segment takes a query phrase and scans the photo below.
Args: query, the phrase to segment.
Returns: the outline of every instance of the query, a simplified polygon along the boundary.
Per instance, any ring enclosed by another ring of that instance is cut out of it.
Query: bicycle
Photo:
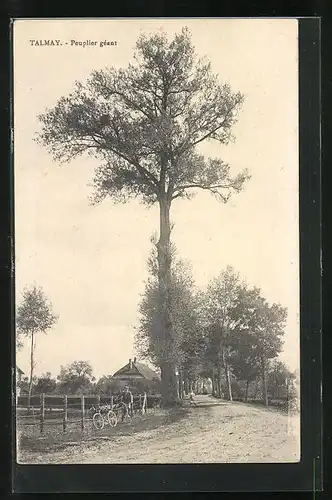
[[[130,421],[132,417],[132,413],[131,410],[130,405],[128,405],[123,402],[117,402],[113,407],[113,411],[114,411],[119,421],[121,418],[121,422]]]
[[[89,411],[92,419],[93,426],[98,430],[102,430],[105,425],[105,420],[111,427],[115,427],[118,423],[118,419],[116,413],[111,409],[110,405],[102,405],[104,406],[96,407],[92,406]]]

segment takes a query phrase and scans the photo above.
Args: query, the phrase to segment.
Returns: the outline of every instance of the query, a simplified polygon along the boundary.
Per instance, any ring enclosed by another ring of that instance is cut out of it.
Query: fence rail
[[[82,431],[86,428],[87,413],[92,406],[99,407],[108,404],[112,410],[116,402],[116,398],[111,397],[91,396],[86,396],[52,395],[42,394],[39,396],[33,396],[30,400],[30,407],[28,404],[28,400],[27,396],[19,396],[16,408],[16,416],[18,424],[24,425],[38,425],[41,434],[43,434],[45,426],[49,424],[62,426],[63,432],[66,433],[68,424],[73,423],[79,424]],[[134,408],[146,411],[147,405],[147,395],[145,393],[134,397]],[[55,405],[53,400],[58,400]],[[71,402],[75,399],[75,403]],[[72,417],[76,414],[76,418]]]

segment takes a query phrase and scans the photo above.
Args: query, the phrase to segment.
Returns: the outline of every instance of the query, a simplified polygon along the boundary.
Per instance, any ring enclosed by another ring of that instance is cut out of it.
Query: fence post
[[[111,410],[113,410],[113,405],[114,407],[113,402],[113,394],[111,397]]]
[[[139,394],[139,408],[141,413],[143,414],[143,409],[144,411],[142,404],[142,396],[143,395]]]
[[[145,391],[144,396],[144,398],[143,403],[144,413],[147,413],[147,395]]]
[[[84,395],[82,395],[81,398],[81,427],[82,431],[84,431],[85,417],[85,406]]]
[[[98,404],[99,408],[100,406],[100,396],[99,394],[97,398]]]
[[[63,432],[65,433],[67,429],[68,410],[67,397],[67,395],[64,395],[64,405],[63,422]]]
[[[43,434],[44,428],[45,410],[45,396],[43,392],[40,397],[41,401],[40,414],[40,433]]]

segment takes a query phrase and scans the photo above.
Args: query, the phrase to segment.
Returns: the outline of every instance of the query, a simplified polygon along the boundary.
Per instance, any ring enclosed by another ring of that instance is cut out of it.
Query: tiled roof
[[[145,379],[149,380],[160,379],[160,376],[153,370],[146,365],[141,363],[136,362],[134,365]]]
[[[135,373],[141,375],[144,379],[152,381],[152,380],[156,379],[160,379],[160,376],[153,370],[146,365],[142,363],[136,362],[132,362],[132,368],[130,371],[130,364],[128,363],[116,372],[114,373],[113,377],[118,377],[122,375],[135,375]]]

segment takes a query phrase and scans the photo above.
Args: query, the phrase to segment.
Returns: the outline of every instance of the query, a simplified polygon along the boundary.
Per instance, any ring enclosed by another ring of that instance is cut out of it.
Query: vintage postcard
[[[13,23],[13,47],[16,353],[15,411],[18,464],[288,463],[300,461],[299,200],[298,27],[297,19],[182,19],[18,20]]]

